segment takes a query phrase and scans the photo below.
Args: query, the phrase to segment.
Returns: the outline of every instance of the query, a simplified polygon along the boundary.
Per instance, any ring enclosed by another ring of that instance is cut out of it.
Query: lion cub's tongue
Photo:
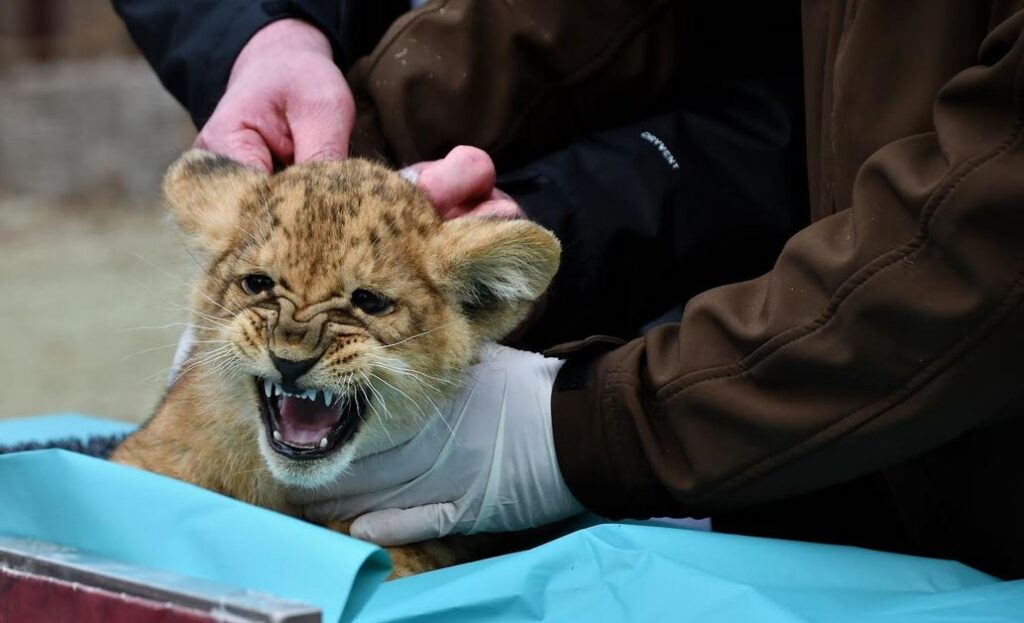
[[[310,446],[316,446],[327,436],[338,420],[338,415],[319,400],[309,400],[284,395],[279,403],[280,429],[282,440],[293,445]]]

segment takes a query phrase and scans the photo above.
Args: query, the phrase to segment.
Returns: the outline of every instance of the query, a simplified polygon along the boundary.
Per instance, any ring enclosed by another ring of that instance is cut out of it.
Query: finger
[[[451,533],[457,521],[458,509],[454,503],[439,503],[405,509],[386,509],[365,514],[359,517],[351,524],[350,531],[351,536],[383,546],[403,545],[441,537]]]
[[[222,133],[214,131],[200,133],[195,142],[195,146],[224,156],[249,167],[271,173],[273,165],[271,153],[260,133],[250,128],[241,128],[230,132]]]
[[[320,160],[342,159],[348,156],[350,134],[354,123],[355,109],[351,94],[345,87],[344,92],[311,102],[301,104],[294,110],[289,111],[288,118],[294,143],[296,163]]]
[[[278,111],[268,111],[254,117],[253,121],[249,123],[243,122],[243,127],[249,128],[259,133],[274,158],[280,163],[286,165],[291,164],[294,160],[294,145],[287,122],[283,116]]]
[[[419,178],[422,171],[439,161],[424,161],[410,165],[398,171],[398,174],[414,185],[417,184]]]
[[[427,195],[439,213],[444,213],[454,207],[471,203],[476,200],[488,197],[493,190],[496,178],[494,165],[487,153],[477,148],[468,146],[460,146],[453,149],[444,159],[424,168],[420,173],[417,184]]]

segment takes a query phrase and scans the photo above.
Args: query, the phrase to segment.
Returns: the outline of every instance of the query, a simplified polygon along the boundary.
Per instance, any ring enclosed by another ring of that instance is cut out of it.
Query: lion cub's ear
[[[241,199],[256,184],[266,178],[265,174],[219,155],[193,148],[182,156],[168,169],[163,182],[163,192],[167,205],[183,232],[193,240],[192,244],[202,251],[217,252],[227,248],[235,236],[238,226]]]
[[[526,220],[512,220],[478,217],[464,217],[444,222],[434,248],[434,277],[441,286],[452,295],[476,329],[481,340],[497,340],[508,334],[527,315],[531,303],[543,294],[558,269],[561,246],[553,234],[539,225]]]

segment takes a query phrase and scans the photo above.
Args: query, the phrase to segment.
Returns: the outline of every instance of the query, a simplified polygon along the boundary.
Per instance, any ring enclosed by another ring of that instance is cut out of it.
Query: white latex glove
[[[292,492],[292,501],[305,506],[305,517],[318,521],[359,517],[351,524],[351,536],[384,545],[399,545],[457,533],[516,531],[560,520],[584,510],[565,485],[555,456],[551,426],[550,403],[553,382],[563,361],[490,344],[482,354],[481,362],[472,368],[467,385],[449,406],[441,405],[443,418],[435,414],[416,437],[395,448],[356,461],[347,474],[325,488]]]
[[[168,375],[167,384],[169,387],[176,380],[185,364],[192,346],[195,341],[195,337],[192,325],[188,325],[179,340]]]

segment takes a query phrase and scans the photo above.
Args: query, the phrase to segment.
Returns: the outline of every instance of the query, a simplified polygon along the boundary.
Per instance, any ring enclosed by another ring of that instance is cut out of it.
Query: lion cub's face
[[[441,223],[424,196],[396,173],[363,160],[300,165],[269,177],[211,153],[188,152],[170,169],[164,185],[168,206],[208,262],[192,296],[197,342],[186,365],[187,373],[205,384],[229,406],[216,418],[239,418],[257,431],[260,451],[275,477],[291,485],[316,486],[337,476],[351,460],[409,439],[457,388],[483,342],[501,338],[523,318],[531,301],[541,294],[557,269],[559,245],[549,232],[530,222],[467,218]]]

